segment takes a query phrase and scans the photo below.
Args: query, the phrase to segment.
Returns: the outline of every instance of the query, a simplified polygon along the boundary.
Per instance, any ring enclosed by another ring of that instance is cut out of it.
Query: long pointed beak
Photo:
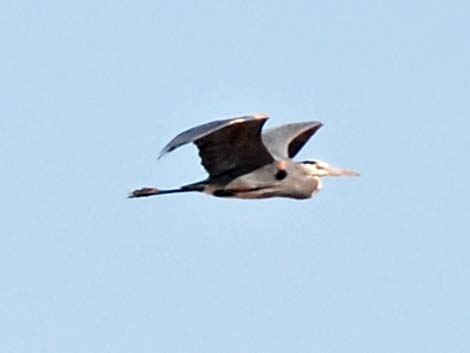
[[[329,167],[327,168],[328,176],[360,176],[360,173],[350,170],[332,167]]]

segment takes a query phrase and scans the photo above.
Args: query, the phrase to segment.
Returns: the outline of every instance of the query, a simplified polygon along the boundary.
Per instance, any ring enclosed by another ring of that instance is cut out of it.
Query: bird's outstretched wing
[[[254,170],[262,166],[270,163],[274,160],[270,153],[261,140],[261,129],[268,117],[264,115],[252,115],[210,122],[190,129],[179,134],[164,147],[159,156],[159,158],[165,154],[172,151],[185,144],[192,142],[198,147],[202,164],[211,177],[216,177],[228,172],[243,174]]]
[[[279,158],[293,158],[322,125],[320,122],[312,121],[314,122],[295,123],[284,125],[266,130],[262,135],[263,142],[272,155]]]

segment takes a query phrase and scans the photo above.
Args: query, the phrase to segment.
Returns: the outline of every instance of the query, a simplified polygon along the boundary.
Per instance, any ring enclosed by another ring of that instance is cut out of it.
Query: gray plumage
[[[327,163],[318,161],[294,162],[292,159],[323,124],[315,121],[289,124],[269,129],[262,133],[262,127],[269,117],[259,114],[215,121],[194,127],[179,134],[162,149],[159,158],[185,144],[194,143],[198,149],[202,164],[210,176],[205,180],[184,186],[178,189],[162,190],[155,188],[142,188],[131,193],[130,198],[181,192],[198,191],[221,197],[231,197],[251,199],[267,198],[276,196],[303,199],[311,198],[321,187],[321,177],[332,175],[359,175],[355,172],[330,167]]]

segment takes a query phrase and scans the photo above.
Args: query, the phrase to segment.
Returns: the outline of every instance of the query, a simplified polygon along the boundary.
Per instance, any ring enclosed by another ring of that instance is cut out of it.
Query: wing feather
[[[198,147],[202,164],[212,178],[228,172],[236,174],[243,174],[251,171],[270,163],[274,160],[268,150],[263,143],[261,137],[261,130],[268,117],[263,115],[254,115],[216,121],[204,124],[185,131],[179,134],[165,146],[160,154],[159,158],[165,154],[170,152],[183,145],[192,142]]]
[[[314,134],[322,127],[322,123],[315,121],[310,122],[294,123],[285,125],[267,130],[263,133],[262,138],[263,142],[272,155],[279,158],[293,158],[303,147]]]

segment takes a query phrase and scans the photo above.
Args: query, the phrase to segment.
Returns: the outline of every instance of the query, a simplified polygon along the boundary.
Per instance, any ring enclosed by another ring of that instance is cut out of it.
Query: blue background
[[[468,352],[470,348],[470,223],[469,218],[470,7],[467,1],[214,1],[5,1],[0,4],[0,142],[2,201],[0,205],[0,352],[45,352],[205,352],[350,352]],[[127,191],[144,186],[173,187],[205,177],[194,147],[185,147],[156,163],[157,152],[178,132],[206,121],[250,112],[270,114],[269,127],[294,121],[321,120],[325,125],[299,155],[299,159],[319,158],[332,164],[362,172],[362,177],[325,180],[324,191],[308,202],[280,199],[257,201],[223,200],[195,193],[137,200],[126,200]]]

